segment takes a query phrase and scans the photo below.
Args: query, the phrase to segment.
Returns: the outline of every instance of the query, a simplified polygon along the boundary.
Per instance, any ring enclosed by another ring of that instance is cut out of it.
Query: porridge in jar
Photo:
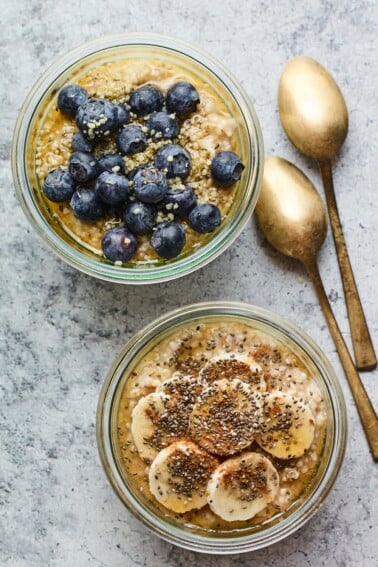
[[[234,198],[244,167],[239,145],[236,122],[222,98],[212,85],[179,65],[156,59],[128,58],[77,71],[53,98],[35,137],[36,141],[36,168],[42,194],[53,216],[67,234],[82,246],[118,265],[147,265],[166,261],[189,253],[208,241],[226,219]]]
[[[128,484],[162,514],[185,524],[209,530],[227,531],[255,526],[281,515],[309,490],[318,469],[326,438],[326,408],[315,379],[291,347],[239,320],[193,324],[178,330],[154,347],[139,362],[128,377],[119,402],[117,421],[119,463]]]

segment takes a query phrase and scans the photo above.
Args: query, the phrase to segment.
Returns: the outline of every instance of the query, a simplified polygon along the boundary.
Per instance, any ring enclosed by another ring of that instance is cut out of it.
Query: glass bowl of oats
[[[253,211],[258,197],[263,165],[263,143],[259,123],[250,98],[238,81],[222,64],[198,48],[173,38],[153,34],[136,33],[104,37],[81,46],[59,58],[40,78],[29,93],[20,112],[15,129],[12,148],[12,167],[16,192],[26,216],[48,246],[66,262],[85,273],[109,281],[135,284],[159,282],[183,276],[205,265],[225,250],[240,233]]]
[[[338,380],[328,360],[313,340],[290,322],[267,310],[247,304],[232,302],[211,302],[192,305],[171,312],[150,324],[128,342],[109,370],[100,395],[97,416],[97,441],[102,464],[112,487],[125,506],[140,520],[162,538],[181,547],[205,553],[226,554],[245,552],[265,547],[287,537],[309,520],[321,506],[336,480],[345,452],[347,425],[345,402]]]

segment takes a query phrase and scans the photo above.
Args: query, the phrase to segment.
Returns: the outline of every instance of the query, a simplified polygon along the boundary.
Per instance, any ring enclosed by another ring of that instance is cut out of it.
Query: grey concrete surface
[[[319,188],[320,180],[315,164],[299,155],[285,138],[278,120],[276,98],[278,78],[285,62],[294,55],[309,54],[327,66],[342,87],[350,112],[350,133],[334,168],[339,205],[354,269],[372,333],[378,348],[377,251],[378,57],[378,3],[373,0],[254,1],[159,0],[64,0],[0,0],[2,27],[0,37],[1,164],[0,203],[0,365],[1,373],[0,396],[0,565],[8,566],[128,567],[133,566],[278,566],[282,567],[329,566],[373,567],[378,561],[378,468],[372,461],[339,361],[309,280],[300,265],[283,258],[269,248],[252,222],[229,250],[209,266],[184,279],[158,286],[124,287],[96,281],[67,266],[46,248],[25,219],[15,196],[10,171],[10,141],[17,113],[30,86],[53,59],[81,42],[109,33],[141,30],[170,33],[194,42],[223,61],[243,82],[255,105],[262,124],[267,153],[281,154],[302,167]],[[199,555],[173,547],[151,534],[123,508],[108,484],[98,459],[95,437],[95,409],[105,371],[126,340],[143,325],[174,307],[203,299],[240,299],[263,306],[290,317],[321,345],[338,372],[348,403],[350,435],[345,463],[337,483],[323,508],[306,526],[290,538],[268,549],[246,555],[220,558]],[[329,235],[320,257],[320,267],[331,302],[348,343],[350,337],[333,244]],[[378,406],[378,372],[363,374],[364,383]]]

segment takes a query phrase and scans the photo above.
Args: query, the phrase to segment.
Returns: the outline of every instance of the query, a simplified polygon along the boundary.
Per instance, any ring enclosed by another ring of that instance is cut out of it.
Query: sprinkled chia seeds
[[[218,464],[217,460],[211,457],[204,451],[199,450],[193,451],[190,450],[186,452],[177,450],[171,455],[168,469],[172,477],[170,484],[172,490],[189,498],[191,497],[194,491],[200,489],[200,493],[205,493],[208,481],[211,474]]]

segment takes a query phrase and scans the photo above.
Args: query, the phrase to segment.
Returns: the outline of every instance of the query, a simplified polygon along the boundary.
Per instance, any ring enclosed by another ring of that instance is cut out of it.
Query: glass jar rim
[[[236,77],[219,61],[199,48],[179,39],[161,34],[143,33],[136,32],[104,36],[80,45],[55,60],[36,82],[25,99],[17,119],[12,142],[12,173],[17,196],[29,221],[45,242],[59,257],[78,270],[101,279],[114,282],[134,284],[155,283],[176,279],[192,272],[206,265],[228,248],[241,232],[254,210],[259,194],[263,170],[263,139],[258,119],[253,105],[247,93]],[[207,243],[178,260],[144,268],[118,266],[92,258],[71,246],[61,238],[49,224],[33,198],[33,189],[29,186],[25,163],[26,142],[28,138],[29,127],[37,108],[44,98],[48,90],[61,74],[80,61],[103,51],[135,45],[160,48],[189,58],[221,82],[240,110],[247,136],[249,152],[253,149],[255,157],[255,166],[248,168],[248,179],[243,182],[245,189],[237,209],[237,214]]]
[[[97,441],[101,462],[112,487],[125,506],[141,521],[164,540],[190,550],[213,554],[229,554],[246,552],[266,547],[287,537],[305,524],[321,506],[337,478],[345,453],[347,434],[347,422],[345,401],[340,384],[330,363],[321,349],[311,338],[291,321],[266,309],[241,302],[213,301],[194,304],[176,309],[156,319],[136,334],[129,340],[113,363],[107,374],[100,394],[97,411]],[[124,483],[118,469],[112,449],[111,417],[113,404],[124,372],[137,354],[151,341],[175,324],[194,321],[201,317],[206,318],[213,315],[239,316],[255,321],[260,321],[267,326],[277,331],[299,346],[315,365],[328,394],[332,409],[331,423],[333,433],[329,458],[318,484],[300,507],[275,525],[251,535],[223,538],[212,538],[185,532],[184,528],[178,528],[169,524],[141,504]]]

